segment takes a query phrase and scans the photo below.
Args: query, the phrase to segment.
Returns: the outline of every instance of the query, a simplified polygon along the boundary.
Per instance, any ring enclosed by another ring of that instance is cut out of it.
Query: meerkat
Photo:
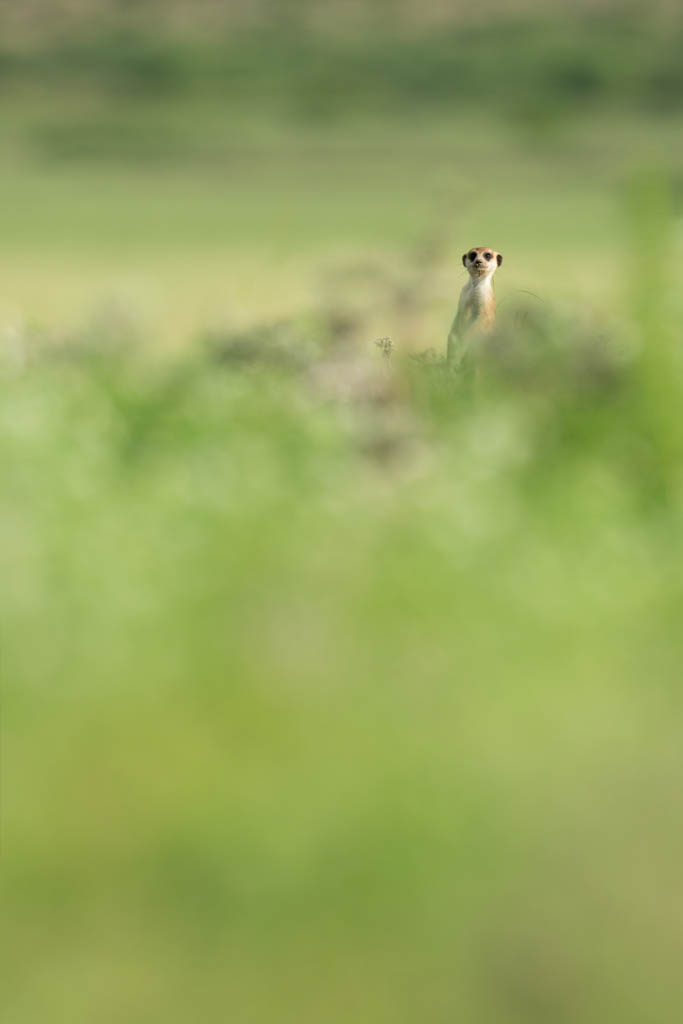
[[[504,259],[502,255],[489,247],[474,247],[462,256],[462,262],[470,276],[460,295],[457,313],[448,337],[447,350],[448,363],[459,363],[465,354],[465,337],[473,329],[485,332],[492,328],[495,318],[496,303],[492,283],[493,275]]]

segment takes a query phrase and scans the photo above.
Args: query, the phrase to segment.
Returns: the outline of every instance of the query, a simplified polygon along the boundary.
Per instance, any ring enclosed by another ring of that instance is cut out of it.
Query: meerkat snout
[[[489,247],[474,247],[462,255],[462,262],[470,277],[461,292],[458,311],[449,335],[447,349],[449,362],[460,362],[464,355],[466,335],[475,327],[480,331],[489,331],[493,325],[495,317],[495,298],[492,285],[492,277],[503,260],[502,255]]]

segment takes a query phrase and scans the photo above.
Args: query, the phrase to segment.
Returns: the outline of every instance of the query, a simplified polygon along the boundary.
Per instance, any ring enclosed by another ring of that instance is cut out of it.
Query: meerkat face
[[[473,279],[478,279],[492,276],[497,268],[502,264],[503,258],[501,254],[488,247],[476,247],[471,249],[463,255],[462,260],[463,264]]]

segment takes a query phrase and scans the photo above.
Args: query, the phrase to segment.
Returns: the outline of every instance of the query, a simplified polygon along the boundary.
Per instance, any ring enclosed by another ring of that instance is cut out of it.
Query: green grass
[[[5,339],[0,420],[5,795],[6,1004],[12,1021],[349,1020],[666,1021],[679,1001],[680,730],[681,380],[676,306],[653,307],[644,281],[612,331],[528,301],[525,315],[501,312],[501,332],[471,380],[400,353],[388,365],[370,344],[371,309],[343,323],[331,305],[278,328],[212,336],[211,344],[162,359],[121,320],[103,321],[58,344],[33,333]],[[636,184],[622,229],[645,266],[670,246],[660,189]],[[407,315],[399,295],[388,315]]]
[[[3,103],[0,257],[0,634],[3,695],[3,871],[5,1006],[11,1024],[217,1021],[284,1022],[667,1022],[680,1004],[680,736],[682,500],[680,228],[683,157],[679,114],[614,100],[610,87],[595,108],[576,103],[555,119],[449,102],[333,111],[335,118],[228,103],[212,86],[119,94],[83,89],[53,66],[61,88],[15,83]],[[486,241],[506,256],[498,277],[499,329],[470,374],[451,375],[440,360],[463,277],[460,253]],[[387,362],[372,342],[387,334],[397,348]]]
[[[399,276],[409,273],[427,246],[438,247],[441,263],[430,268],[434,290],[419,344],[440,345],[450,322],[462,280],[461,253],[469,245],[487,240],[507,257],[497,285],[503,302],[521,289],[570,304],[586,301],[604,317],[620,302],[626,270],[621,215],[627,183],[637,167],[662,168],[673,184],[674,213],[678,213],[683,172],[680,120],[605,115],[568,122],[550,137],[521,136],[517,127],[492,115],[476,118],[465,111],[447,119],[432,110],[414,124],[394,119],[356,118],[341,126],[286,125],[266,114],[234,117],[216,100],[202,104],[146,102],[113,105],[88,96],[51,99],[44,94],[6,105],[1,182],[5,200],[0,247],[3,268],[0,308],[5,321],[24,320],[62,336],[113,303],[124,306],[161,348],[182,345],[206,327],[232,326],[307,313],[318,304],[331,272],[368,263]],[[66,133],[85,144],[80,150],[44,150],[42,139]],[[401,322],[384,320],[377,332],[401,337]],[[159,134],[174,137],[176,150],[156,149]],[[596,274],[587,253],[599,254],[601,273]]]
[[[308,120],[342,118],[352,109],[418,114],[426,106],[452,112],[475,102],[501,110],[518,123],[546,124],[573,111],[636,106],[649,111],[680,109],[683,87],[678,56],[681,34],[680,16],[675,9],[651,11],[647,17],[637,8],[577,14],[554,11],[551,2],[547,15],[509,10],[472,17],[457,11],[441,25],[405,25],[388,11],[380,12],[371,31],[340,33],[329,19],[326,31],[303,21],[276,21],[263,29],[227,27],[183,33],[158,16],[152,26],[126,24],[125,13],[117,25],[82,25],[81,31],[49,32],[22,44],[9,35],[0,49],[0,76],[8,86],[22,88],[36,82],[58,89],[75,84],[85,90],[117,97],[177,97],[219,95],[228,106],[264,103]]]

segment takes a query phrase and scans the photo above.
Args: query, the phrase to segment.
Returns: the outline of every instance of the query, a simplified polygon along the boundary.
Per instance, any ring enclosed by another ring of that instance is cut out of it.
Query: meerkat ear
[[[496,258],[498,266],[500,267],[503,261],[503,256],[499,253],[497,253]]]
[[[463,266],[465,266],[466,268],[467,254],[463,254],[462,259]]]

